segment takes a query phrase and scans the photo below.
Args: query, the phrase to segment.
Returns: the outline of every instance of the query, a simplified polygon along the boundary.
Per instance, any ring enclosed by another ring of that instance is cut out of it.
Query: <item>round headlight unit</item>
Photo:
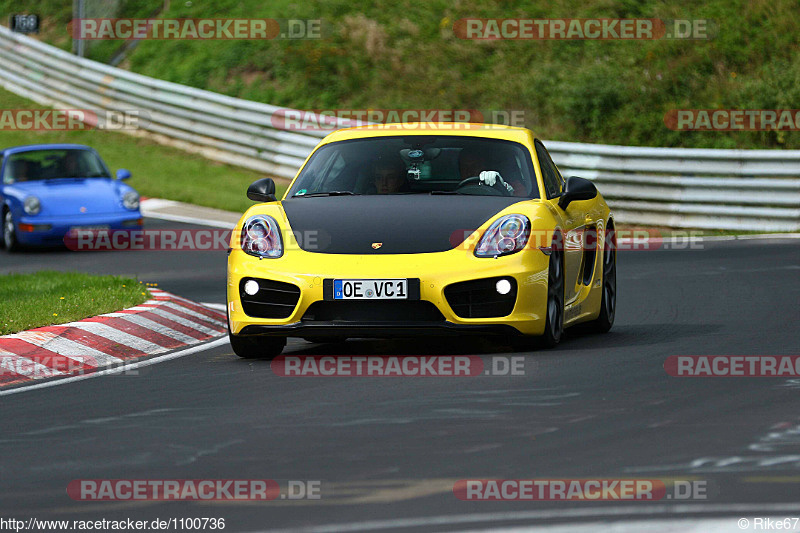
[[[263,258],[277,258],[283,256],[283,245],[277,223],[274,218],[266,215],[256,215],[246,220],[242,230],[241,239],[241,247],[244,252],[248,254]]]
[[[516,239],[521,236],[526,227],[526,223],[520,216],[508,216],[500,225],[499,230],[501,236],[508,239]]]
[[[37,215],[41,210],[41,204],[39,198],[35,196],[29,196],[25,198],[23,206],[25,213],[29,215]]]
[[[247,227],[247,235],[250,239],[255,240],[260,240],[265,239],[269,236],[271,231],[268,225],[263,221],[257,218],[254,222]]]
[[[123,195],[122,200],[123,205],[126,209],[131,210],[135,210],[139,208],[140,202],[139,194],[134,191],[128,191]]]

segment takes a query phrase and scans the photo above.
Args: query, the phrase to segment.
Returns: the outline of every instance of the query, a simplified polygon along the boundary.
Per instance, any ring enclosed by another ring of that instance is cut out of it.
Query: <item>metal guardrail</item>
[[[291,178],[326,131],[288,131],[274,127],[273,116],[280,118],[283,108],[231,97],[143,76],[79,57],[0,27],[0,87],[40,103],[58,108],[89,109],[96,112],[138,109],[147,113],[150,119],[137,134],[217,160],[284,178]],[[800,151],[681,149],[613,146],[549,141],[546,145],[565,177],[574,174],[594,180],[615,211],[618,222],[675,227],[761,231],[800,231]]]

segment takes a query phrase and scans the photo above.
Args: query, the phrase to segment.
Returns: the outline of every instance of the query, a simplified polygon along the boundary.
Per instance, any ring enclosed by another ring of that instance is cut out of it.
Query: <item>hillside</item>
[[[111,1],[117,17],[139,17],[154,13],[163,18],[226,17],[323,19],[331,29],[327,38],[311,40],[142,41],[119,66],[143,74],[252,100],[301,109],[447,109],[524,110],[526,125],[546,139],[653,146],[772,148],[800,148],[799,132],[675,132],[665,126],[664,115],[671,109],[743,108],[748,109],[800,109],[800,46],[796,37],[800,16],[797,0],[714,0],[667,5],[661,0],[559,0],[547,3],[459,1],[350,3],[343,0],[302,2],[246,0],[186,1],[160,1]],[[718,31],[712,40],[595,41],[475,41],[456,38],[452,24],[464,17],[712,19]],[[71,16],[71,2],[31,1],[28,9],[45,17],[42,39],[65,48],[71,47],[65,27]],[[89,56],[107,62],[122,43],[107,41],[90,45]],[[0,6],[5,13],[17,12],[14,1],[2,0]]]

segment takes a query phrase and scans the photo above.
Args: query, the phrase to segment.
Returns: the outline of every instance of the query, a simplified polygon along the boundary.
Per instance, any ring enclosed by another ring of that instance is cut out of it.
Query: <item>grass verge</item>
[[[149,294],[144,285],[134,279],[115,276],[102,276],[73,272],[40,271],[28,274],[10,274],[0,275],[0,336],[33,328],[79,320],[100,314],[113,312],[140,304],[149,299]]]

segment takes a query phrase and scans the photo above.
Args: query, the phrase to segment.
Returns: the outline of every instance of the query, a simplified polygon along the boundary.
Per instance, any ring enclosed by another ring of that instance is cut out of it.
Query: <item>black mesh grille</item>
[[[362,323],[376,323],[445,322],[444,317],[432,302],[416,300],[368,301],[319,301],[311,304],[303,317],[303,321],[310,321],[329,322],[338,321]]]
[[[510,277],[498,277],[455,283],[445,288],[444,293],[448,303],[456,315],[462,318],[480,318],[503,317],[509,315],[513,310],[516,301],[517,291],[517,285],[515,279]],[[495,286],[500,279],[506,279],[511,284],[511,290],[505,295],[499,294]]]
[[[300,288],[291,284],[271,280],[252,278],[243,278],[240,283],[240,296],[244,312],[249,316],[259,318],[287,318],[292,314],[298,302],[300,295]],[[244,286],[247,281],[253,279],[259,284],[259,291],[254,295],[249,295],[244,292]]]

